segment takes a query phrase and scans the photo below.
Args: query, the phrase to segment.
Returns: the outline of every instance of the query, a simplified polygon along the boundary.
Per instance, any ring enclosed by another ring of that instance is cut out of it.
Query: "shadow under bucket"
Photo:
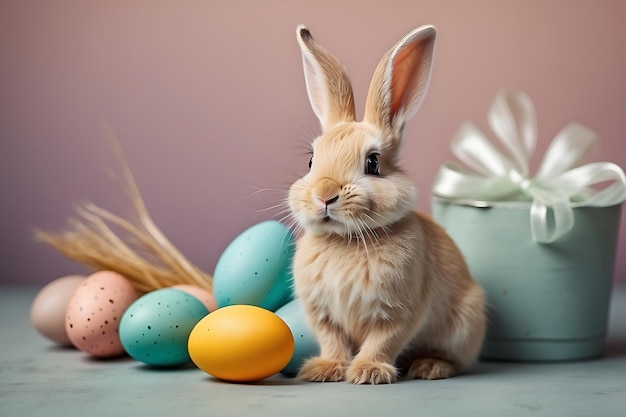
[[[488,359],[528,361],[546,361],[579,360],[601,356],[605,353],[606,334],[621,210],[621,204],[608,207],[574,207],[575,227],[553,243],[545,244],[534,242],[531,236],[529,217],[530,203],[503,202],[499,203],[461,202],[433,197],[433,218],[444,227],[460,248],[474,277],[483,287],[487,296],[489,321],[487,334],[480,357]]]

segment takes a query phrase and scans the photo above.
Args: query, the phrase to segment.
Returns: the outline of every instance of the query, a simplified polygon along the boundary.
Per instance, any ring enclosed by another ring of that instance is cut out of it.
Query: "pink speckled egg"
[[[71,342],[76,348],[93,356],[102,358],[118,356],[125,352],[120,341],[118,330],[119,322],[124,312],[139,296],[129,280],[116,272],[108,271],[99,271],[87,277],[82,284],[77,287],[71,297],[66,310],[65,323],[66,332]]]
[[[193,285],[189,284],[180,284],[170,287],[176,289],[183,291],[199,300],[207,309],[211,312],[217,309],[217,306],[214,295],[210,292],[198,286]]]

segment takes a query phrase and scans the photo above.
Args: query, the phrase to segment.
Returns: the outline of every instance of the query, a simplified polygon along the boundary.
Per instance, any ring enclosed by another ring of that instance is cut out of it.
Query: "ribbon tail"
[[[542,191],[532,190],[534,198],[530,211],[531,233],[534,241],[541,243],[551,243],[557,240],[574,227],[574,214],[569,202],[567,195],[561,194],[558,197],[553,194],[546,194]]]
[[[451,164],[443,164],[440,169],[435,179],[432,190],[434,195],[447,198],[458,199],[486,200],[491,201],[501,199],[517,191],[518,187],[507,178],[495,177],[486,177],[470,173],[455,165]]]

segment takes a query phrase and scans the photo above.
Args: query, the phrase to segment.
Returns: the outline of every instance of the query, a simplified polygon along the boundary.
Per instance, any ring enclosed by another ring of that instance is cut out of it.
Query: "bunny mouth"
[[[347,226],[340,210],[329,207],[322,207],[310,213],[310,217],[308,219],[308,223],[316,229],[329,233],[344,233]]]
[[[340,222],[334,219],[328,215],[321,217],[318,221],[319,224],[324,225],[330,225],[341,224]]]
[[[316,216],[317,217],[317,221],[322,224],[326,224],[338,222],[338,221],[333,214],[332,210],[328,207],[327,206],[322,209],[319,210]]]
[[[343,226],[343,222],[342,222],[330,213],[327,211],[323,211],[325,212],[320,213],[314,221],[316,223],[321,226],[328,227],[330,227]]]

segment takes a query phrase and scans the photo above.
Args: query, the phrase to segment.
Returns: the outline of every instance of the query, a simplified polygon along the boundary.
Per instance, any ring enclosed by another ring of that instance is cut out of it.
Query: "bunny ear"
[[[332,54],[316,43],[308,29],[301,25],[297,29],[297,38],[301,48],[307,92],[313,110],[320,122],[324,132],[337,123],[355,121],[355,108],[352,87],[347,75],[341,64]]]
[[[405,123],[412,117],[420,106],[429,84],[436,33],[436,29],[432,26],[422,26],[410,32],[388,51],[379,63],[371,82],[367,100],[364,120],[386,129],[391,129],[396,132],[400,132]]]

